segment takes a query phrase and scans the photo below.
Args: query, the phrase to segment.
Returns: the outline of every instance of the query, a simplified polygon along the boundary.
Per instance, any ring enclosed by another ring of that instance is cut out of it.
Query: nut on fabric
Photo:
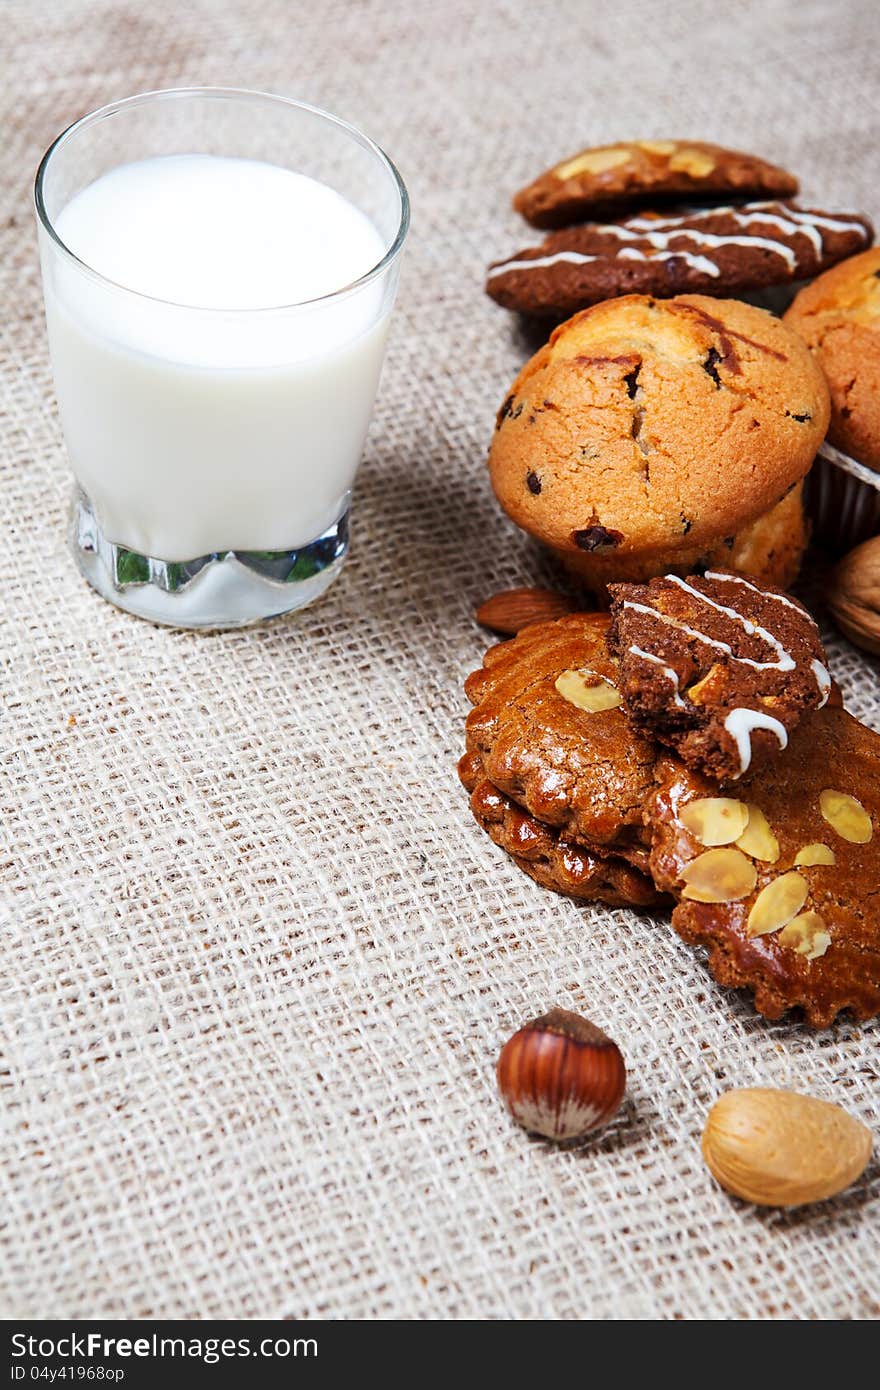
[[[840,1106],[791,1091],[760,1088],[730,1090],[717,1101],[709,1113],[702,1139],[702,1155],[711,1173],[727,1191],[747,1201],[763,1206],[796,1207],[837,1195],[855,1181],[866,1168],[874,1145],[871,1131]]]
[[[527,1130],[557,1141],[579,1138],[607,1123],[619,1107],[626,1086],[626,1068],[620,1049],[601,1029],[575,1013],[557,1008],[523,1026],[503,1047],[497,1065],[498,1087],[511,1116]]]

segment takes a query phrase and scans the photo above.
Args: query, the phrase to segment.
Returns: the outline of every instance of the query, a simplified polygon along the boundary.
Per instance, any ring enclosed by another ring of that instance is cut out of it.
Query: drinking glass
[[[76,484],[71,525],[72,548],[81,572],[101,595],[130,613],[177,627],[238,626],[301,608],[324,592],[340,571],[348,547],[350,494],[372,413],[409,219],[408,193],[394,165],[375,143],[335,115],[291,99],[252,91],[204,88],[152,92],[116,102],[78,120],[54,141],[38,168],[35,199],[49,343],[60,417]],[[329,186],[365,214],[380,235],[384,252],[361,278],[308,301],[258,308],[208,308],[153,297],[116,281],[67,247],[55,226],[65,206],[85,187],[119,165],[175,154],[207,154],[261,161],[311,177]]]

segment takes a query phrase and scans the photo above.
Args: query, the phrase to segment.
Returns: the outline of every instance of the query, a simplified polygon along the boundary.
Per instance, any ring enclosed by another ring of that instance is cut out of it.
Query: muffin
[[[831,417],[828,438],[833,445],[875,471],[880,471],[880,246],[842,262],[799,291],[783,320],[803,338],[823,370],[830,389]]]
[[[808,507],[816,523],[817,537],[839,551],[874,535],[880,526],[880,247],[850,258],[818,278],[799,293],[785,315],[785,322],[804,339],[824,373],[830,390],[831,419],[827,443],[822,449],[808,489]]]
[[[492,485],[502,507],[519,526],[548,545],[600,598],[607,582],[646,578],[668,571],[687,573],[706,564],[725,564],[785,586],[795,576],[805,541],[799,486],[826,431],[829,417],[828,387],[803,341],[765,311],[737,301],[687,295],[665,300],[631,295],[603,302],[562,323],[518,375],[499,412],[488,460]]]

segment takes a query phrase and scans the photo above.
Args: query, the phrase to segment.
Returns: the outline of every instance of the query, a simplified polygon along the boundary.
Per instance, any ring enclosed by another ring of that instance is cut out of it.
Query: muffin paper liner
[[[813,537],[820,544],[839,555],[880,531],[880,474],[851,458],[825,441],[820,447],[811,470],[805,480],[805,508],[813,523]]]

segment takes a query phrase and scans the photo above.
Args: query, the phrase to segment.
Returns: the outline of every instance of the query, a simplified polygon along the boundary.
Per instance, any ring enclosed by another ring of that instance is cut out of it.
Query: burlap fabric
[[[765,1024],[745,1001],[719,989],[663,919],[576,906],[535,887],[475,828],[454,772],[466,706],[460,685],[488,642],[471,620],[473,605],[499,587],[553,576],[534,548],[497,513],[483,465],[494,410],[529,345],[482,293],[483,265],[524,238],[507,198],[532,172],[587,140],[683,133],[753,148],[800,171],[809,198],[876,213],[878,46],[873,1],[493,3],[447,0],[82,3],[0,4],[0,197],[3,694],[2,749],[2,1105],[0,1313],[7,1316],[662,1317],[866,1317],[878,1312],[877,1165],[844,1198],[792,1216],[740,1206],[713,1185],[698,1156],[703,1117],[718,1092],[738,1084],[787,1085],[840,1101],[877,1128],[876,1026],[807,1034],[797,1023]],[[357,497],[352,560],[327,599],[300,619],[224,636],[168,632],[120,614],[92,594],[76,574],[64,542],[69,479],[51,391],[29,196],[34,167],[50,138],[79,113],[134,90],[194,83],[249,85],[301,96],[347,115],[390,149],[411,188],[415,214],[390,353]],[[512,1127],[497,1102],[493,1066],[501,1042],[520,1022],[556,1001],[589,1014],[621,1042],[632,1073],[623,1117],[581,1151],[555,1151]],[[879,668],[832,637],[832,664],[853,712],[880,726]]]

